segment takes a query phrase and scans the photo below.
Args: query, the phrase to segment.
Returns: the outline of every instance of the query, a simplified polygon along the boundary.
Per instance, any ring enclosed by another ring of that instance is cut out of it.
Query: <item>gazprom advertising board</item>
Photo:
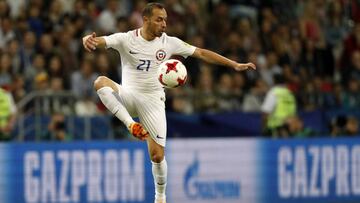
[[[29,143],[23,144],[4,144],[0,145],[0,158],[1,164],[0,171],[1,183],[0,202],[19,203],[25,202],[30,203],[61,202],[65,203],[90,202],[149,202],[153,201],[153,191],[154,189],[150,163],[147,152],[145,143],[107,142],[100,143],[90,142],[82,142],[81,143],[33,144]]]
[[[301,202],[330,203],[360,202],[360,139],[356,138],[343,139],[339,138],[335,139],[311,139],[304,141],[299,140],[291,141],[262,141],[260,154],[262,158],[261,171],[264,188],[261,190],[263,194],[260,202],[266,202],[270,197],[272,202],[281,203],[290,202],[303,203]]]
[[[238,139],[192,139],[190,140],[175,140],[169,144],[169,155],[168,159],[169,167],[173,170],[169,170],[169,195],[170,199],[179,202],[195,203],[222,202],[226,203],[245,202],[258,202],[259,198],[256,193],[258,184],[256,183],[259,172],[257,167],[260,163],[256,152],[258,152],[256,140]]]
[[[169,140],[167,145],[168,177],[167,202],[174,203],[275,203],[293,202],[298,203],[335,203],[360,202],[360,139],[319,139],[297,140],[276,140],[215,138],[217,139],[183,139]],[[44,143],[0,144],[0,202],[8,203],[42,203],[49,202],[78,203],[93,202],[100,203],[104,202],[121,203],[153,203],[154,189],[150,161],[147,154],[146,144],[142,142],[76,142],[72,143]]]

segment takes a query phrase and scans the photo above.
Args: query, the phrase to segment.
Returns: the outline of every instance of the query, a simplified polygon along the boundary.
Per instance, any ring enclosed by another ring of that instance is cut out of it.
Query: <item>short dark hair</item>
[[[151,2],[153,3],[148,3],[144,8],[142,12],[142,16],[144,16],[148,17],[152,16],[152,11],[154,8],[163,9],[166,7],[161,3],[155,2]]]

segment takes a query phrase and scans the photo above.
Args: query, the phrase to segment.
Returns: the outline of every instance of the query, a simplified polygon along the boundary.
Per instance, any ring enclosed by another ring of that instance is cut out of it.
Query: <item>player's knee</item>
[[[151,154],[151,158],[152,162],[159,163],[164,159],[164,155],[163,155],[159,153],[153,153],[155,154]]]
[[[98,90],[103,87],[107,86],[108,81],[109,79],[105,76],[99,76],[94,82],[94,86],[95,90]]]

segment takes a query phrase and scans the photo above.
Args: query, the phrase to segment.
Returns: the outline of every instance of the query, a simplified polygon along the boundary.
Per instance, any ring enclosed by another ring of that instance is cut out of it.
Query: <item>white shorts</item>
[[[117,84],[119,91],[120,101],[124,106],[132,117],[139,117],[140,122],[143,126],[149,133],[152,139],[161,146],[165,147],[166,139],[166,134],[167,128],[165,110],[165,93],[163,92],[146,93],[140,92],[125,88],[121,85]]]

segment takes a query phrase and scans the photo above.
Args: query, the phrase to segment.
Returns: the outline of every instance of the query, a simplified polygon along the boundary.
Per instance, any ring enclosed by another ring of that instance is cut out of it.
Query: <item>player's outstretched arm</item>
[[[96,37],[96,33],[94,31],[93,33],[88,35],[84,36],[82,40],[83,40],[83,45],[86,50],[90,52],[96,49],[97,48],[105,48],[106,44],[105,39],[102,37]]]
[[[196,48],[195,51],[192,56],[203,60],[209,63],[226,66],[233,68],[237,71],[241,71],[245,70],[249,68],[256,69],[256,66],[252,63],[239,63],[229,59],[223,56],[212,51],[206,49]]]

